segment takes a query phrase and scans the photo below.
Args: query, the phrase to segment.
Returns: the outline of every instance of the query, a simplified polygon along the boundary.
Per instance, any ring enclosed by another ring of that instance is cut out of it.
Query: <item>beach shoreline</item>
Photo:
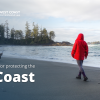
[[[72,47],[64,46],[59,47],[55,46],[54,47],[44,46],[45,47],[41,46],[37,46],[39,47],[33,46],[28,46],[30,47],[24,46],[22,46],[20,51],[20,46],[16,47],[17,46],[4,46],[6,47],[2,47],[1,49],[3,52],[3,56],[1,57],[8,57],[19,58],[26,59],[24,58],[29,59],[31,59],[36,60],[34,59],[46,61],[59,62],[68,63],[73,64],[71,63],[76,64],[77,64],[75,59],[72,58],[71,53]],[[90,47],[89,50],[89,54],[87,58],[86,60],[85,58],[83,65],[86,66],[98,67],[100,68],[99,53],[99,46],[92,46],[94,47]]]
[[[14,59],[18,59],[23,60],[21,59],[28,60],[40,61],[49,62],[59,63],[66,64],[71,64],[77,66],[75,67],[79,67],[77,65],[77,61],[75,65],[75,63],[69,63],[61,61],[50,60],[44,59],[37,59],[25,58],[13,57],[9,57],[5,56],[7,57],[3,57],[1,58],[6,58],[10,59],[8,58]],[[99,71],[100,67],[92,66],[84,65],[84,64],[83,62],[83,66],[88,68],[88,66],[91,70],[91,68],[95,70],[96,69],[98,69]]]

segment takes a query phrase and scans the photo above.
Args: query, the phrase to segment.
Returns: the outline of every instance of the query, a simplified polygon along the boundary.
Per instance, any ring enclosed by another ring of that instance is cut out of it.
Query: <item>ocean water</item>
[[[77,64],[75,59],[72,58],[71,55],[72,46],[13,46],[9,45],[9,46],[2,45],[1,47],[0,45],[0,52],[3,52],[3,57],[9,57],[18,58],[33,59],[39,60],[59,62],[69,63],[73,64]],[[98,45],[89,45],[89,53],[87,59],[85,59],[83,65],[94,67],[99,67],[100,69],[100,44]]]

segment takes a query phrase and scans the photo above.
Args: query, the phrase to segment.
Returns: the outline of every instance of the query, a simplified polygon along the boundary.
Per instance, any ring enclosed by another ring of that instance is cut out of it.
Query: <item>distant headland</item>
[[[86,42],[89,44],[100,44],[100,41],[96,41],[94,42]]]
[[[65,41],[61,42],[55,42],[48,45],[49,46],[73,46],[73,44],[69,42]]]
[[[54,31],[50,31],[48,32],[46,28],[39,27],[38,24],[34,24],[34,21],[32,25],[33,27],[31,30],[29,26],[30,26],[28,22],[27,21],[25,25],[25,29],[24,33],[22,30],[17,30],[13,28],[10,29],[9,26],[7,19],[4,24],[2,24],[4,23],[0,24],[0,45],[18,45],[22,46],[23,45],[28,46],[32,45],[33,46],[70,46],[74,45],[69,42],[64,41],[62,42],[55,42],[54,39],[56,36]]]

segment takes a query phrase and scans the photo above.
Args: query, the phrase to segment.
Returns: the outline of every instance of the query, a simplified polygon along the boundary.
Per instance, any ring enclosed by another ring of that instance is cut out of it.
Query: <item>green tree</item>
[[[43,43],[48,43],[48,33],[46,29],[47,28],[43,28],[42,33],[42,39]]]
[[[49,34],[50,41],[51,39],[52,41],[55,37],[55,35],[54,31],[50,31]]]
[[[10,35],[11,33],[11,39],[14,39],[15,33],[15,29],[13,28],[12,27],[11,31]]]
[[[23,34],[22,30],[16,30],[15,33],[15,39],[18,39],[16,40],[20,39],[19,40],[22,39],[23,39]]]
[[[38,40],[39,36],[38,38],[39,34],[39,28],[38,23],[36,26],[33,21],[33,29],[31,33],[31,37],[34,38],[34,42],[37,43],[38,43]]]
[[[11,38],[10,37],[11,43],[12,44],[14,44],[15,33],[15,29],[13,27],[10,32]]]
[[[19,37],[19,30],[16,30],[15,33],[15,39],[17,40]]]
[[[24,38],[23,35],[23,31],[21,30],[19,30],[19,38],[20,40]]]
[[[30,44],[30,43],[31,39],[30,41],[31,35],[31,30],[29,28],[29,24],[30,23],[26,22],[25,32],[26,34],[25,38],[26,44]]]
[[[29,28],[29,23],[27,21],[26,23],[25,26],[26,24],[25,31],[26,35],[25,38],[27,39],[31,37],[31,30]]]
[[[2,23],[0,26],[0,38],[1,44],[4,43],[4,30],[5,32],[4,25]]]
[[[38,40],[41,45],[43,38],[43,31],[41,27],[39,35],[39,40]]]
[[[7,40],[10,38],[9,28],[8,25],[8,21],[6,19],[5,24],[5,29]]]

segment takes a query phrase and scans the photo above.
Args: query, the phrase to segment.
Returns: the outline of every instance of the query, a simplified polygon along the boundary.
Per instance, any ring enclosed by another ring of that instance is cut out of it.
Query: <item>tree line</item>
[[[48,32],[46,28],[39,28],[38,24],[35,25],[33,21],[33,29],[30,29],[29,25],[30,26],[28,22],[26,22],[25,27],[25,36],[22,30],[15,30],[13,27],[10,31],[8,21],[4,21],[6,22],[4,24],[0,24],[0,44],[4,44],[19,45],[44,45],[54,43],[55,34],[54,31],[52,31]]]

